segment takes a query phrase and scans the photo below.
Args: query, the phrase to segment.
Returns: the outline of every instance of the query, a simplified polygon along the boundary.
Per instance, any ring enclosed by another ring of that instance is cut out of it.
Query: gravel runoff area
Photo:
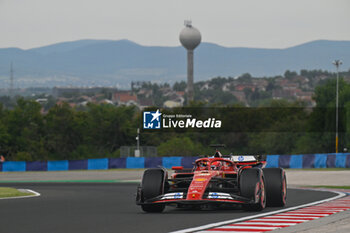
[[[9,181],[81,181],[122,181],[136,181],[141,179],[144,169],[116,169],[114,170],[75,171],[44,172],[0,172],[0,182]],[[350,170],[345,170],[331,171],[327,170],[323,171],[317,170],[302,170],[286,169],[288,185],[293,186],[323,185],[350,186]]]

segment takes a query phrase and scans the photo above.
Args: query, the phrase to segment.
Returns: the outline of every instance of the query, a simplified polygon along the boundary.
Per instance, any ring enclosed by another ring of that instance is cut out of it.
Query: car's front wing
[[[194,205],[211,204],[215,203],[220,204],[220,203],[225,204],[253,204],[257,202],[251,199],[234,194],[230,193],[216,192],[209,192],[204,194],[203,197],[195,200],[191,199],[190,200],[186,199],[187,193],[185,192],[173,192],[171,193],[167,193],[148,200],[142,200],[142,198],[138,198],[136,203],[140,205],[161,203],[164,204],[173,204]]]

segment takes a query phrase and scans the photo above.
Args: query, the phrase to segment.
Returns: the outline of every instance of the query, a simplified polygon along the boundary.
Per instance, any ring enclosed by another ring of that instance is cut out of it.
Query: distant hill
[[[14,63],[16,86],[43,86],[66,85],[112,85],[129,86],[131,81],[150,81],[173,82],[186,79],[186,50],[180,46],[174,47],[143,46],[127,40],[112,41],[108,40],[81,40],[70,42],[64,42],[42,47],[25,50],[14,48],[0,48],[0,88],[6,87],[8,81],[10,61]],[[229,76],[233,77],[246,72],[258,77],[279,75],[284,73],[287,69],[298,71],[302,69],[313,69],[334,70],[331,62],[335,59],[342,59],[344,63],[342,69],[346,70],[350,69],[350,41],[337,41],[319,40],[284,49],[231,48],[209,43],[202,43],[195,51],[195,81],[208,79],[217,76]]]

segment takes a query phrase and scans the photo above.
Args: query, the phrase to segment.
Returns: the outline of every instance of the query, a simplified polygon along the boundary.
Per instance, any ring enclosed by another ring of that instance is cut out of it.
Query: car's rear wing
[[[234,162],[238,163],[253,162],[257,162],[266,161],[266,155],[225,155],[224,158],[227,158]]]

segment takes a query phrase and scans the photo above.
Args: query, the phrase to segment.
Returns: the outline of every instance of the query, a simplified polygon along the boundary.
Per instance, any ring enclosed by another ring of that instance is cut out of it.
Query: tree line
[[[71,107],[66,103],[55,105],[44,114],[40,104],[32,100],[19,98],[13,108],[9,109],[0,104],[0,152],[7,160],[22,161],[49,160],[76,159],[107,157],[120,157],[120,146],[135,146],[136,129],[142,125],[142,113],[134,106],[116,106],[108,104],[89,104],[83,109],[78,109]],[[251,114],[243,115],[244,121],[232,121],[232,124],[240,125],[258,121],[265,130],[245,129],[232,132],[227,131],[219,132],[212,131],[204,132],[185,131],[180,133],[176,130],[164,132],[141,132],[141,145],[158,147],[158,156],[194,156],[213,153],[213,149],[209,148],[209,144],[227,144],[224,153],[245,154],[288,154],[311,153],[324,153],[335,152],[335,95],[336,81],[333,79],[316,88],[314,98],[317,104],[315,108],[305,108],[303,102],[290,102],[283,100],[270,100],[257,108],[275,108],[279,110],[277,117],[271,115],[268,110],[257,115]],[[339,126],[340,136],[340,151],[350,146],[350,137],[347,133],[350,129],[350,85],[340,78],[339,92],[340,120]],[[246,107],[237,104],[229,105],[209,105],[205,102],[192,102],[190,107],[201,108],[213,107],[246,109]],[[228,121],[235,116],[229,113],[221,116],[224,121]],[[291,109],[303,109],[291,115]],[[165,111],[175,111],[170,109]]]

